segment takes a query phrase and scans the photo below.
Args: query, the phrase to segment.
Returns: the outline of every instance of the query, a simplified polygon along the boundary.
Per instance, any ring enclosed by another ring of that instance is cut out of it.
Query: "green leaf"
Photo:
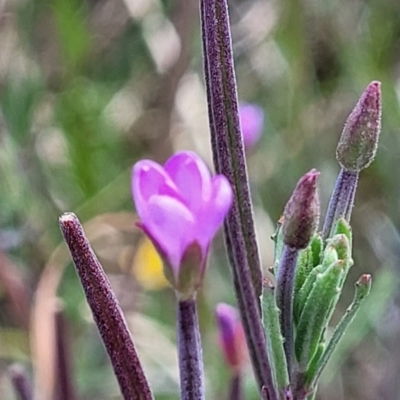
[[[338,256],[336,251],[334,247],[330,246],[325,249],[323,258],[322,263],[313,269],[308,275],[304,283],[299,291],[295,294],[294,301],[294,311],[295,321],[299,321],[301,315],[307,300],[316,280],[317,276],[325,271],[334,263],[338,261]]]
[[[312,289],[308,297],[302,312],[300,318],[296,333],[295,346],[295,352],[299,365],[300,371],[306,370],[310,362],[316,353],[319,343],[328,323],[333,311],[332,305],[336,303],[340,293],[338,286],[341,281],[344,271],[345,263],[340,260],[330,265],[327,270],[317,276]]]
[[[350,225],[344,218],[340,218],[336,223],[333,230],[333,237],[339,234],[343,234],[347,237],[349,241],[350,247],[351,249],[352,243],[352,230]]]
[[[320,234],[316,233],[313,238],[310,244],[312,252],[313,258],[313,263],[314,267],[320,264],[322,259],[323,246],[323,242],[322,238]]]
[[[289,379],[285,353],[283,345],[283,337],[280,328],[279,316],[280,312],[277,306],[274,292],[275,288],[268,279],[264,279],[263,283],[262,302],[262,320],[267,340],[268,346],[267,350],[271,360],[277,386],[280,393],[283,393],[285,389],[289,386]]]
[[[306,383],[309,387],[313,388],[317,385],[319,377],[344,334],[351,323],[354,319],[361,305],[368,295],[369,295],[371,287],[371,275],[362,275],[355,285],[355,293],[353,301],[337,326],[321,358],[316,363],[312,363],[309,368],[306,375]]]

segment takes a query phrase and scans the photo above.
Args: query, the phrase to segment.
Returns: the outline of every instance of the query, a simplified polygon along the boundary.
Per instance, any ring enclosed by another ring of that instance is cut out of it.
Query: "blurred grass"
[[[26,292],[34,301],[38,283],[44,278],[43,271],[61,240],[56,218],[64,211],[75,211],[83,221],[92,221],[102,235],[97,249],[127,314],[146,317],[145,330],[156,329],[169,344],[164,363],[155,364],[145,355],[147,369],[159,399],[176,399],[176,380],[164,367],[176,358],[174,346],[174,301],[172,291],[146,292],[129,271],[140,237],[133,224],[131,233],[120,224],[95,220],[105,214],[133,210],[130,195],[130,166],[142,156],[164,161],[175,149],[190,148],[200,153],[211,164],[196,1],[72,0],[44,1],[4,0],[0,6],[0,248],[14,265],[12,273],[24,280]],[[299,176],[314,167],[322,171],[320,192],[324,212],[338,169],[333,153],[344,122],[365,86],[374,78],[383,81],[383,132],[376,162],[362,174],[354,212],[355,263],[340,306],[343,312],[352,298],[352,284],[361,273],[373,273],[386,296],[379,297],[349,333],[348,345],[329,366],[318,399],[395,399],[400,393],[396,377],[400,372],[400,356],[397,344],[400,336],[399,297],[397,287],[399,258],[400,188],[398,177],[399,162],[400,3],[396,0],[273,1],[267,0],[231,0],[230,9],[240,100],[258,102],[266,112],[266,126],[260,145],[248,155],[249,169],[260,228],[265,269],[271,261],[270,222],[277,220]],[[60,264],[65,270],[56,295],[63,301],[68,319],[75,383],[80,399],[119,399],[117,386],[71,265]],[[216,347],[213,307],[220,301],[235,303],[221,239],[217,242],[202,296],[200,313],[210,398],[225,395],[228,377]],[[0,290],[0,375],[13,360],[28,360],[26,338],[32,335],[15,316],[8,290]],[[9,385],[0,385],[0,398],[12,399]],[[134,339],[146,342],[132,326]],[[249,391],[253,388],[249,370]],[[377,354],[375,363],[368,355]],[[2,344],[5,337],[13,339]]]

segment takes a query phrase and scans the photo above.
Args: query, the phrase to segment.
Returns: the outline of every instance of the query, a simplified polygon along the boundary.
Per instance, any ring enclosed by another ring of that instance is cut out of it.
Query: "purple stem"
[[[246,338],[247,345],[252,363],[253,368],[255,375],[260,387],[264,386],[262,378],[263,375],[262,368],[260,365],[259,355],[255,346],[251,338],[251,325],[248,320],[248,315],[245,303],[245,297],[242,292],[242,289],[239,278],[239,273],[238,268],[235,268],[234,250],[231,243],[228,231],[227,224],[224,225],[225,239],[229,262],[232,268],[233,280],[234,287],[239,311],[241,315],[241,319],[245,334]]]
[[[280,311],[280,319],[281,329],[284,340],[284,347],[287,363],[289,378],[291,377],[293,350],[293,291],[297,260],[300,250],[294,248],[287,245],[285,245],[278,271],[277,279],[276,296],[277,305]]]
[[[338,176],[329,204],[324,224],[322,235],[324,240],[330,236],[333,226],[338,219],[344,218],[349,222],[350,220],[356,192],[358,182],[359,172],[346,170],[347,169],[342,168]]]
[[[73,213],[65,213],[60,218],[60,226],[66,242],[68,246],[87,299],[97,326],[110,359],[124,399],[129,400],[149,400],[154,399],[152,395],[124,317],[116,297],[106,276],[86,237],[78,219]]]
[[[262,288],[262,279],[259,254],[256,239],[244,149],[239,117],[236,83],[233,61],[228,12],[226,0],[201,0],[202,30],[203,37],[204,63],[208,100],[208,106],[212,145],[216,171],[226,176],[234,187],[236,211],[241,223],[240,229],[246,245],[248,262],[251,269],[253,283],[257,296],[261,296]]]
[[[75,400],[76,398],[74,390],[73,380],[71,376],[71,364],[70,360],[71,352],[67,336],[68,331],[66,322],[63,314],[63,310],[61,308],[55,312],[56,349],[55,353],[56,359],[56,367],[57,369],[55,386],[54,391],[54,400]]]
[[[354,204],[355,199],[355,195],[357,190],[359,176],[359,172],[355,172],[354,181],[351,185],[348,203],[347,202],[347,206],[344,217],[348,223],[349,222],[350,222],[352,212]]]
[[[178,336],[179,364],[181,387],[181,400],[201,400],[205,399],[204,375],[203,368],[201,341],[198,322],[196,303],[192,298],[188,300],[183,300],[178,302]]]
[[[16,394],[19,400],[33,400],[33,393],[32,386],[31,382],[27,376],[25,370],[19,365],[14,365],[10,367],[9,372],[12,384],[14,388]]]
[[[242,377],[240,372],[238,372],[231,378],[229,391],[228,400],[244,400],[244,396],[242,382]]]
[[[236,88],[236,82],[233,64],[232,51],[228,14],[226,0],[201,0],[201,15],[203,42],[205,77],[206,83],[212,148],[216,171],[225,175],[231,183],[234,191],[234,201],[225,223],[225,240],[232,268],[236,294],[252,362],[257,381],[260,389],[265,386],[271,400],[277,400],[277,395],[273,383],[271,368],[269,362],[265,337],[260,316],[261,273],[260,262],[256,241],[252,208],[250,197],[245,158],[239,119]]]

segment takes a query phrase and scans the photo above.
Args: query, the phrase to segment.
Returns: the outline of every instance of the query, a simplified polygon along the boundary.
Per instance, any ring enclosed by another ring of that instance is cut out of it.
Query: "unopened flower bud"
[[[234,372],[238,372],[242,367],[246,358],[246,343],[243,328],[236,309],[229,305],[224,303],[221,303],[217,305],[215,313],[219,332],[219,341],[226,363]]]
[[[359,300],[365,298],[369,293],[371,288],[372,280],[371,275],[367,274],[363,274],[358,280],[355,285],[356,287],[356,296]]]
[[[247,103],[242,103],[239,108],[239,114],[243,137],[243,141],[246,149],[251,149],[258,141],[262,133],[264,126],[264,114],[263,110],[259,105],[255,104]]]
[[[320,209],[319,204],[319,199],[317,189],[317,180],[320,173],[314,169],[302,177],[299,181],[292,195],[285,208],[282,229],[285,244],[296,249],[302,249],[306,248],[314,234],[318,226]]]
[[[343,130],[336,152],[337,159],[343,168],[352,171],[359,171],[367,167],[375,158],[381,126],[381,97],[380,82],[374,80],[368,86],[363,93],[355,107],[348,118]]]

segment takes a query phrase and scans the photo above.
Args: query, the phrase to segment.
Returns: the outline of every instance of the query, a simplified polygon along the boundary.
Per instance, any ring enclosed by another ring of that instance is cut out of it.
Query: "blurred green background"
[[[193,149],[211,165],[209,137],[202,67],[198,4],[196,0],[1,0],[0,11],[0,399],[16,399],[9,382],[8,367],[15,362],[21,363],[34,378],[36,390],[47,400],[64,398],[56,390],[56,330],[62,331],[72,383],[70,399],[109,400],[120,399],[118,387],[58,229],[58,215],[67,210],[78,214],[121,302],[157,399],[178,398],[178,375],[175,342],[175,303],[172,291],[155,282],[161,278],[142,268],[152,257],[137,254],[144,244],[141,234],[134,226],[135,218],[130,191],[130,167],[140,158],[147,157],[163,162],[176,150]],[[230,0],[229,4],[240,101],[256,102],[265,110],[265,128],[258,146],[247,153],[260,247],[265,270],[273,263],[271,233],[298,178],[313,167],[321,171],[320,190],[323,214],[339,168],[335,160],[335,149],[344,122],[366,85],[372,80],[381,80],[383,95],[383,128],[377,160],[362,174],[352,219],[355,241],[354,264],[333,322],[337,322],[353,297],[353,283],[363,273],[371,273],[375,282],[372,294],[324,375],[317,400],[391,400],[400,398],[400,293],[398,289],[400,252],[400,132],[399,92],[400,88],[400,2],[396,0]],[[216,240],[200,302],[200,322],[203,334],[208,399],[225,397],[229,378],[217,345],[214,312],[216,302],[235,303],[221,236]],[[246,375],[247,399],[257,399],[250,367]]]

